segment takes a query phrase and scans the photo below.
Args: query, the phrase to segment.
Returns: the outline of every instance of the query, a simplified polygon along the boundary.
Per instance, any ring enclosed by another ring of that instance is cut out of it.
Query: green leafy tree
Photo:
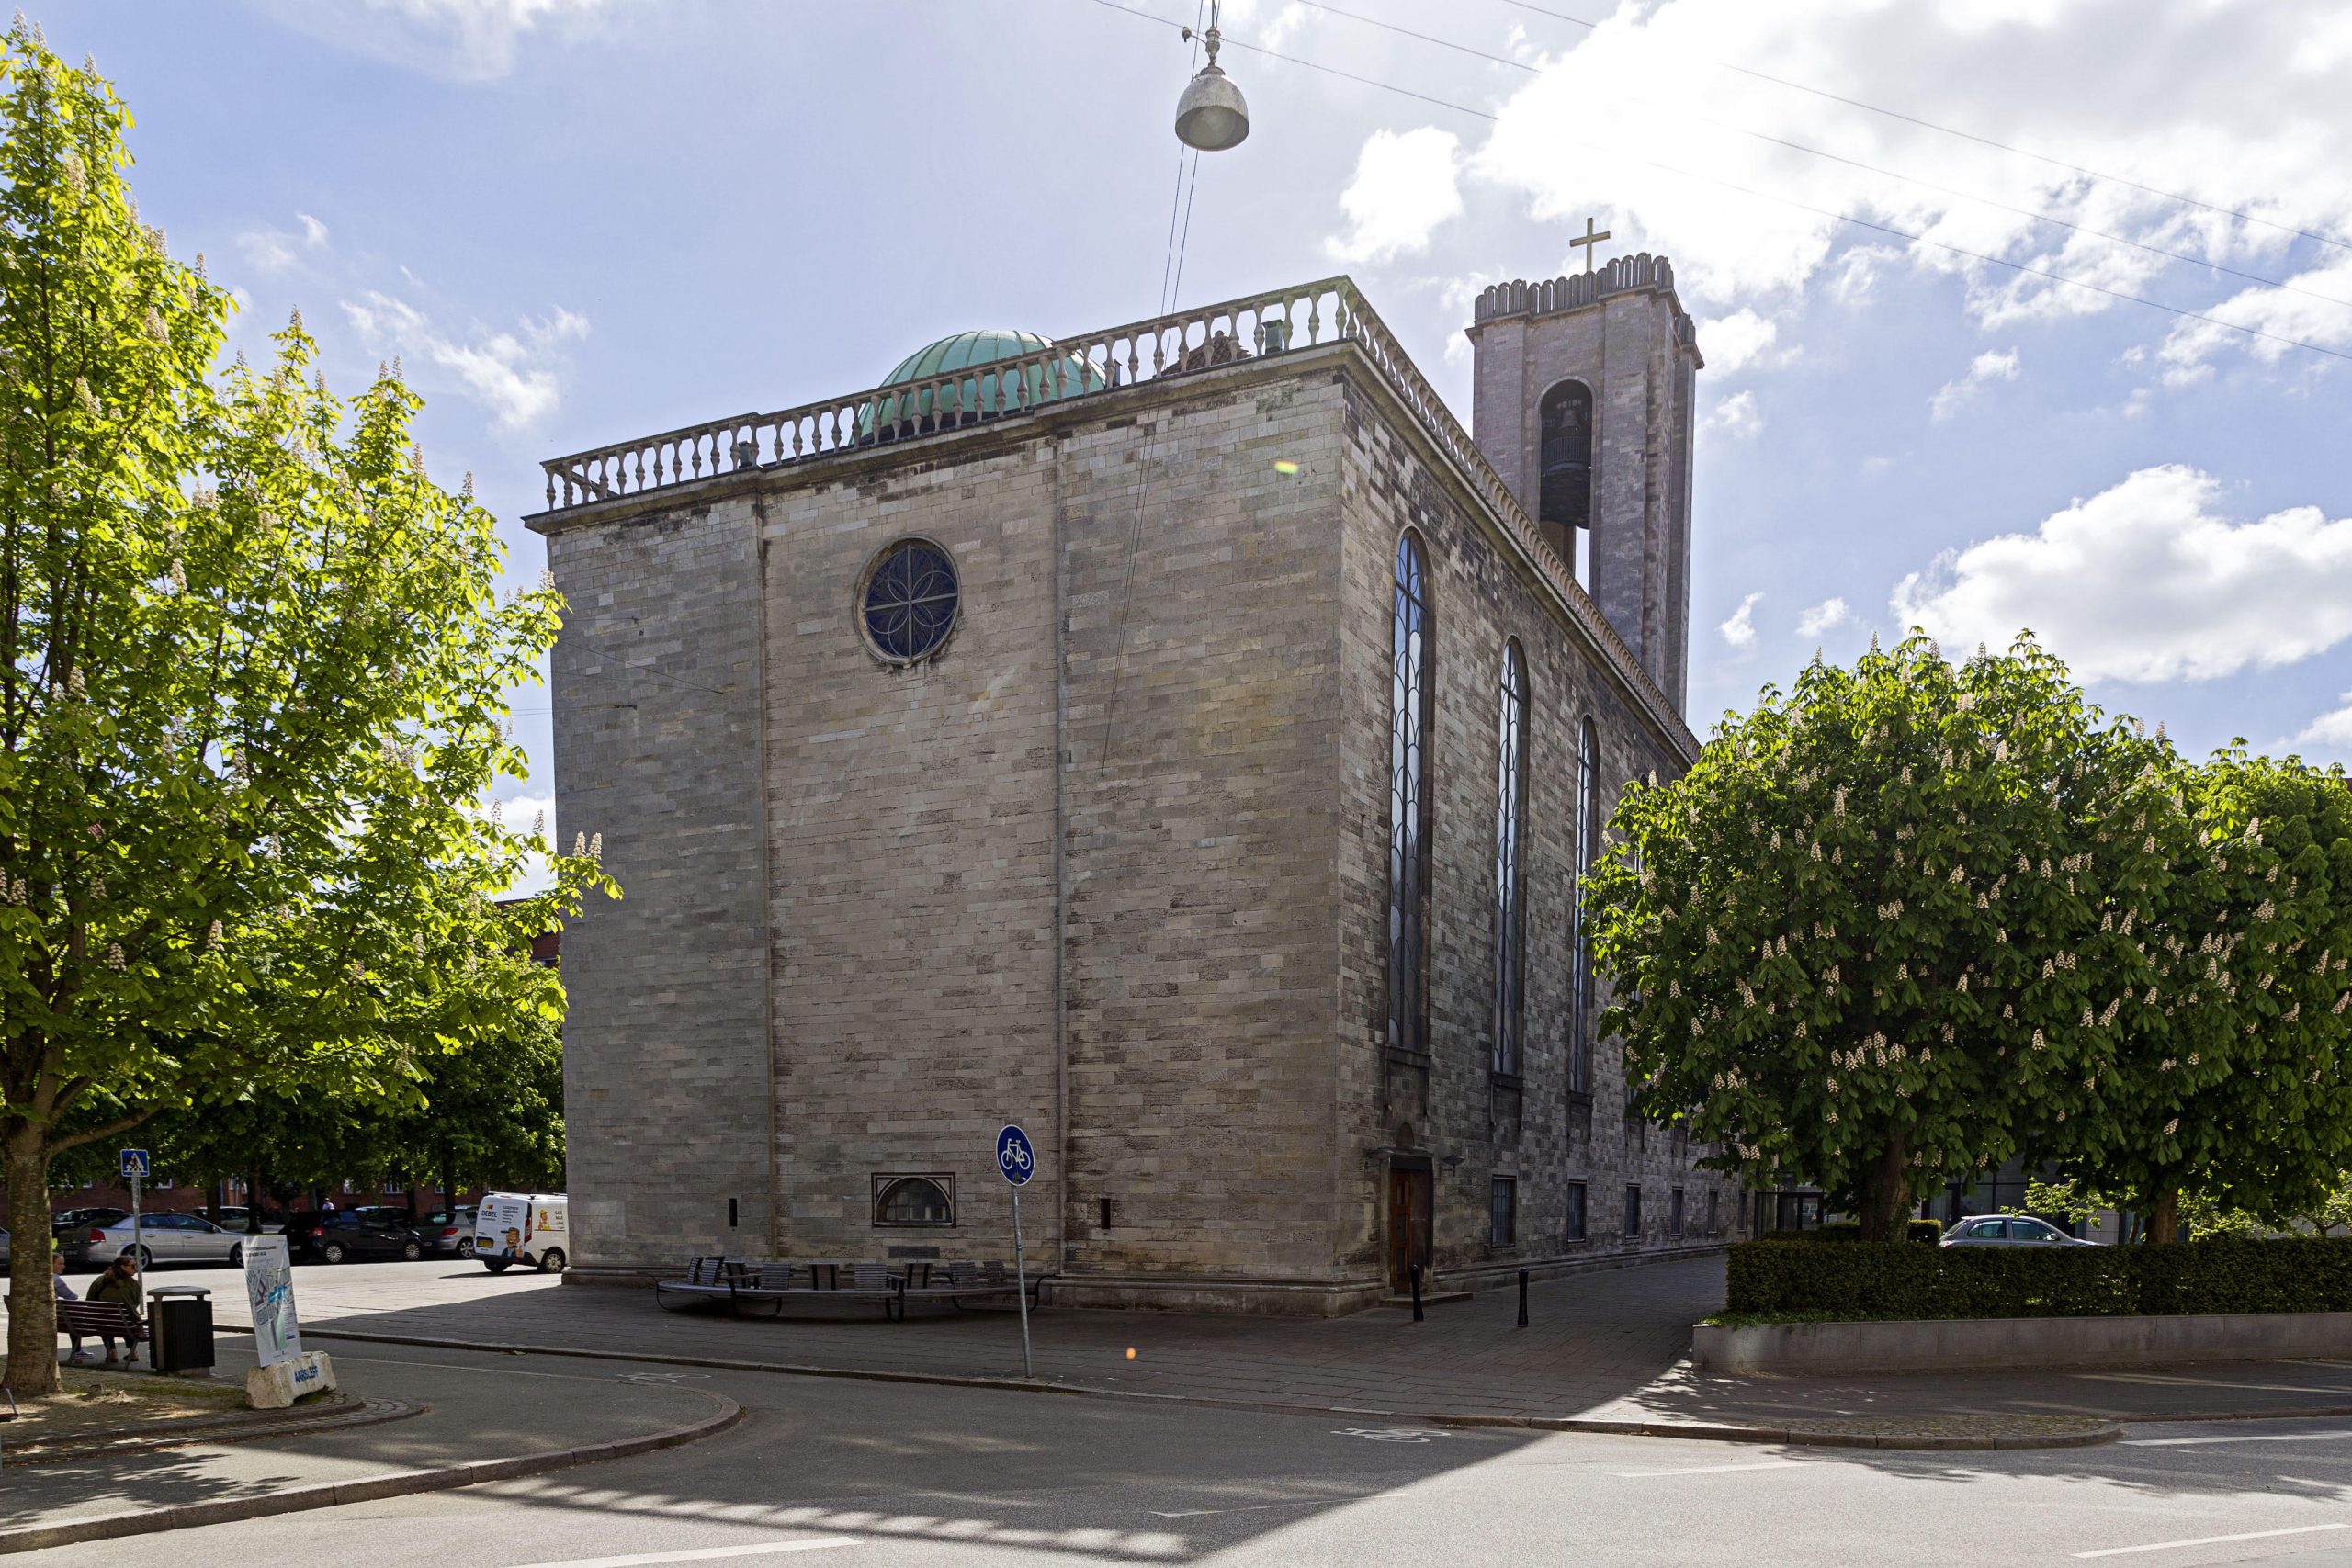
[[[2241,744],[2178,774],[2176,798],[2185,830],[2174,838],[2154,917],[2140,937],[2152,972],[2140,989],[2143,1013],[2161,1010],[2163,1023],[2127,1038],[2100,1093],[2101,1115],[2077,1123],[2062,1157],[2094,1188],[2128,1196],[2145,1213],[2151,1240],[2171,1241],[2184,1218],[2197,1233],[2245,1228],[2219,1216],[2240,1213],[2279,1227],[2320,1212],[2352,1156],[2352,988],[2345,971],[2352,950],[2352,794],[2340,769],[2323,772],[2296,761],[2247,755]]]
[[[2140,943],[2168,875],[2169,751],[2088,706],[2058,661],[2024,637],[2006,654],[1949,664],[1926,637],[1842,668],[1814,661],[1788,694],[1768,689],[1750,716],[1727,718],[1685,777],[1628,786],[1611,818],[1610,848],[1586,888],[1598,962],[1615,987],[1603,1027],[1623,1036],[1627,1076],[1647,1114],[1686,1117],[1717,1165],[1754,1181],[1783,1173],[1815,1181],[1874,1238],[1895,1240],[1918,1197],[2069,1135],[2069,1122],[2101,1111],[2122,1043],[2164,1016],[2138,1003],[2154,968]]]
[[[551,590],[497,603],[500,550],[489,513],[431,482],[409,433],[420,400],[388,374],[346,404],[312,378],[313,345],[298,319],[275,339],[275,363],[215,374],[230,299],[139,221],[125,174],[127,111],[95,71],[70,69],[20,24],[0,56],[0,1141],[13,1233],[47,1233],[51,1162],[227,1085],[331,1081],[363,1098],[411,1077],[416,1039],[464,1040],[552,993],[553,977],[494,963],[605,883],[587,854],[560,858],[550,893],[503,911],[484,899],[520,873],[524,841],[472,806],[495,774],[525,767],[503,729],[502,692],[533,678],[560,610]],[[38,1270],[17,1270],[11,1286],[6,1379],[20,1393],[47,1393],[57,1377],[51,1293]]]

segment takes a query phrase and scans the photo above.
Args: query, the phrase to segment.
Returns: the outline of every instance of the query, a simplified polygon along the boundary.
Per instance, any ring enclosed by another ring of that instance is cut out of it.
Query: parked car
[[[85,1231],[92,1226],[106,1225],[129,1215],[129,1210],[118,1207],[82,1207],[53,1213],[51,1223],[51,1235],[63,1242],[72,1232]]]
[[[2000,1215],[1964,1220],[1949,1229],[1941,1244],[1946,1247],[1991,1245],[2062,1247],[2098,1245],[2072,1236],[2038,1219],[2028,1216]]]
[[[419,1227],[431,1251],[437,1256],[452,1256],[461,1259],[471,1259],[476,1254],[477,1245],[476,1236],[477,1211],[474,1206],[461,1206],[452,1210],[436,1211],[425,1216]]]
[[[568,1198],[562,1194],[484,1194],[477,1210],[474,1229],[477,1256],[492,1273],[502,1273],[517,1262],[544,1273],[560,1273],[568,1262]]]
[[[11,1260],[10,1235],[5,1227],[0,1227],[0,1272],[6,1272]]]
[[[250,1229],[253,1211],[246,1205],[225,1205],[210,1212],[210,1217],[223,1228],[233,1232],[253,1234]],[[283,1220],[273,1220],[265,1213],[259,1234],[275,1234],[283,1228]]]
[[[242,1265],[243,1235],[221,1228],[198,1215],[164,1213],[145,1215],[135,1228],[129,1214],[107,1224],[95,1224],[59,1239],[70,1260],[98,1269],[136,1247],[142,1270],[157,1263],[187,1262],[225,1263],[232,1267]]]
[[[334,1211],[322,1213],[290,1215],[286,1231],[290,1251],[296,1256],[328,1263],[367,1258],[398,1258],[413,1261],[424,1257],[425,1243],[418,1230],[404,1223],[404,1216],[395,1212],[363,1213]]]

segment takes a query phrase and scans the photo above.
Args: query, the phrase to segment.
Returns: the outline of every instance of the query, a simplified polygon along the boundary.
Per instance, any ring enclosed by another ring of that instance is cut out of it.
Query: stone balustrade
[[[1698,744],[1674,707],[1556,556],[1470,436],[1349,278],[1337,276],[1063,339],[1036,354],[868,389],[773,412],[741,414],[544,461],[548,514],[749,470],[770,468],[1034,411],[1042,406],[1237,361],[1345,341],[1353,343],[1517,544],[1603,656],[1683,753],[1695,757]],[[1521,284],[1518,297],[1481,297],[1478,316],[1539,307],[1547,285],[1530,301]],[[1622,286],[1671,286],[1661,258],[1657,272]],[[1621,264],[1611,262],[1603,281],[1614,281]]]

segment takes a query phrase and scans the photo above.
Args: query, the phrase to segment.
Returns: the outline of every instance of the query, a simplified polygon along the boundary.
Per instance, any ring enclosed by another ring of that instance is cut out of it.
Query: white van
[[[475,1225],[475,1254],[492,1273],[503,1273],[516,1262],[545,1273],[561,1273],[568,1258],[568,1200],[565,1194],[484,1194],[478,1206]]]

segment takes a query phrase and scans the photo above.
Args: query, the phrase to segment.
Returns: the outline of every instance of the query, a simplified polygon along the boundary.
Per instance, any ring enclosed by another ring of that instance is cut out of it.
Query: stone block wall
[[[563,934],[566,1023],[566,1112],[574,1265],[587,1270],[675,1268],[688,1253],[766,1251],[770,1230],[767,988],[763,908],[759,575],[752,514],[741,501],[668,509],[549,534],[548,565],[570,607],[551,660],[557,832],[602,834],[605,865],[625,890],[618,903],[595,897]]]

